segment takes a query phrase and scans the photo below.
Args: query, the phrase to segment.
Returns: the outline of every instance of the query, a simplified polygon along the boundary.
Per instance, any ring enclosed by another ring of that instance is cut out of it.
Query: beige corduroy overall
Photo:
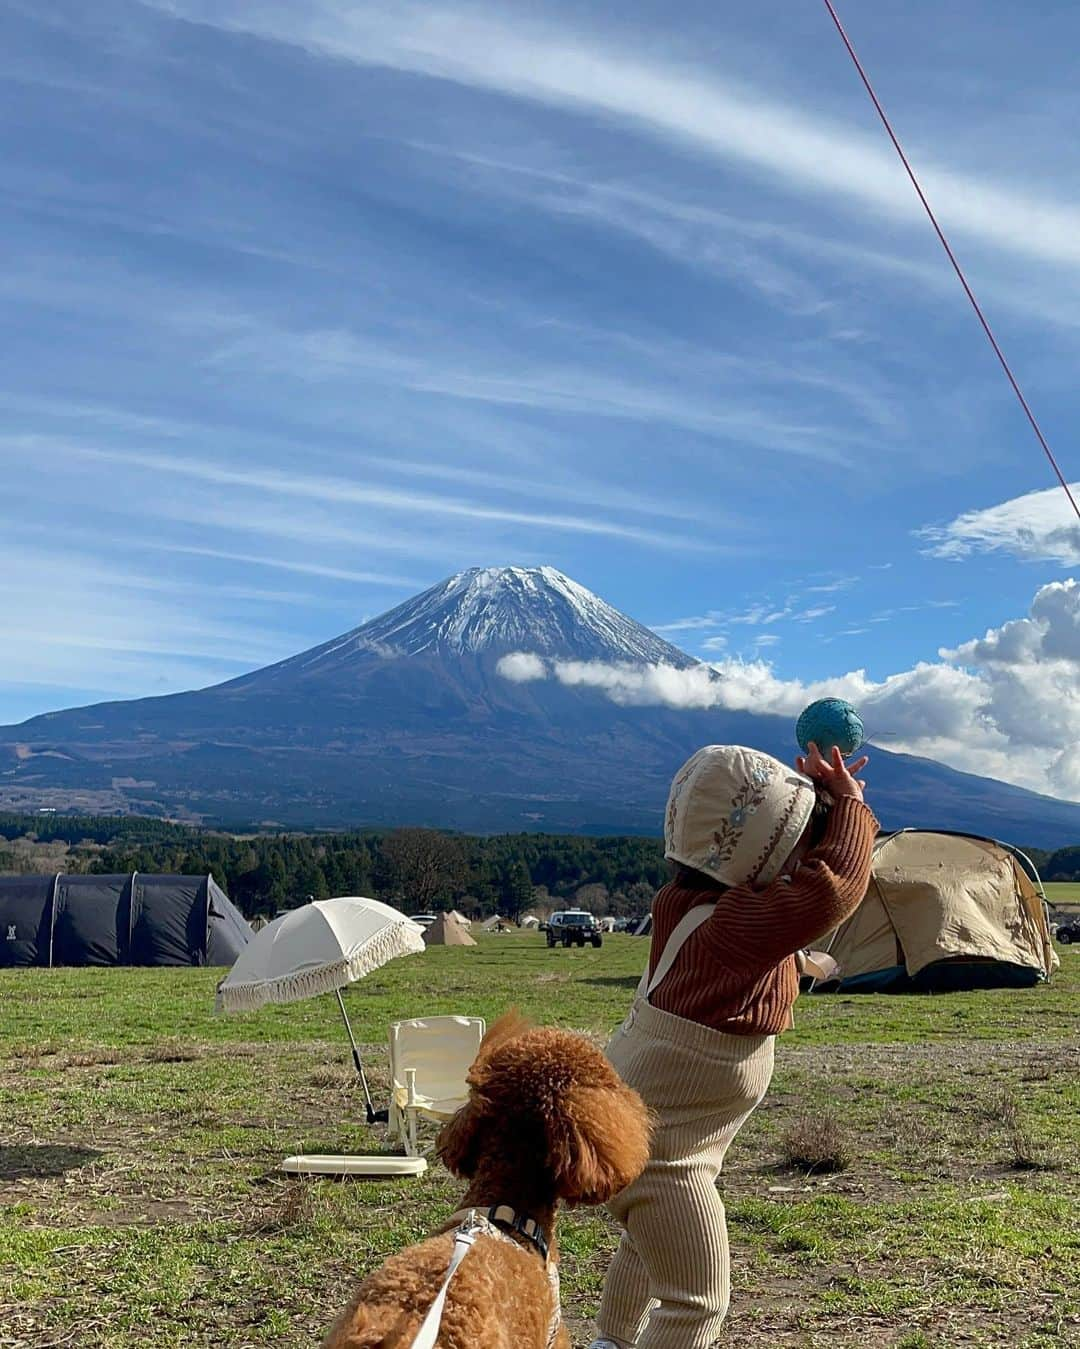
[[[715,1186],[728,1145],[766,1093],[773,1071],[774,1036],[727,1034],[652,1007],[648,999],[669,971],[685,940],[713,912],[710,904],[691,909],[673,931],[650,980],[646,969],[629,1016],[610,1042],[606,1054],[623,1079],[640,1093],[656,1119],[650,1159],[642,1175],[611,1202],[610,1211],[625,1231],[607,1277],[598,1322],[600,1336],[628,1349],[705,1349],[716,1338],[727,1310],[730,1291],[729,1255],[724,1207]]]

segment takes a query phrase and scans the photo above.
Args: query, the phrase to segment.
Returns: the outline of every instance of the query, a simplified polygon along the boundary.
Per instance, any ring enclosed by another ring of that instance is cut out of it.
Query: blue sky
[[[896,743],[1063,795],[1080,796],[1080,535],[819,3],[766,0],[747,6],[642,3],[367,4],[362,0],[102,0],[94,4],[0,2],[6,70],[0,163],[4,247],[2,590],[9,639],[0,676],[0,723],[106,696],[134,696],[208,684],[316,644],[469,564],[549,563],[725,671],[750,705],[783,709],[820,683],[880,703]],[[1068,476],[1080,477],[1074,440],[1080,319],[1080,152],[1075,139],[1080,12],[1071,4],[880,2],[839,8]]]

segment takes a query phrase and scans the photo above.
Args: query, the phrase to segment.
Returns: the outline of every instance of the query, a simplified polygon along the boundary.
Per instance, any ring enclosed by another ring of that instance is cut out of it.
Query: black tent
[[[211,876],[149,875],[134,873],[127,875],[0,876],[0,967],[22,966],[125,965],[158,966],[194,965],[231,966],[251,936],[250,926]]]

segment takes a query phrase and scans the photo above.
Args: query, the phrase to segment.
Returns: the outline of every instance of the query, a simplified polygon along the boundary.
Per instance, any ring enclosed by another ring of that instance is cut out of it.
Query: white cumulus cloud
[[[705,708],[716,705],[716,676],[710,666],[702,664],[684,670],[665,664],[609,663],[598,661],[559,661],[554,664],[554,675],[563,685],[597,688],[603,690],[614,702],[624,705],[663,705],[687,708]]]
[[[767,660],[730,658],[685,669],[659,664],[554,661],[548,670],[539,657],[516,653],[515,661],[531,660],[527,668],[571,686],[596,688],[621,705],[655,705],[691,709],[721,708],[794,717],[810,702],[825,695],[846,698],[860,708],[870,739],[889,749],[932,758],[961,770],[981,774],[1060,797],[1080,800],[1080,582],[1071,579],[1042,586],[1034,596],[1027,617],[1010,620],[952,649],[941,649],[939,658],[875,681],[862,669],[812,681],[782,678]]]
[[[514,683],[532,682],[543,679],[547,676],[547,669],[544,660],[536,654],[518,651],[502,656],[496,666],[496,673]]]

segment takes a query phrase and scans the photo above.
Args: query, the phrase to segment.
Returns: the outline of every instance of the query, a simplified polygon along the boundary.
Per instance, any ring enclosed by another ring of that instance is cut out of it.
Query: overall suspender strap
[[[669,973],[686,941],[714,913],[714,902],[696,906],[688,911],[672,931],[661,953],[655,969],[650,980],[647,964],[638,987],[638,995],[647,1001],[653,992]]]

